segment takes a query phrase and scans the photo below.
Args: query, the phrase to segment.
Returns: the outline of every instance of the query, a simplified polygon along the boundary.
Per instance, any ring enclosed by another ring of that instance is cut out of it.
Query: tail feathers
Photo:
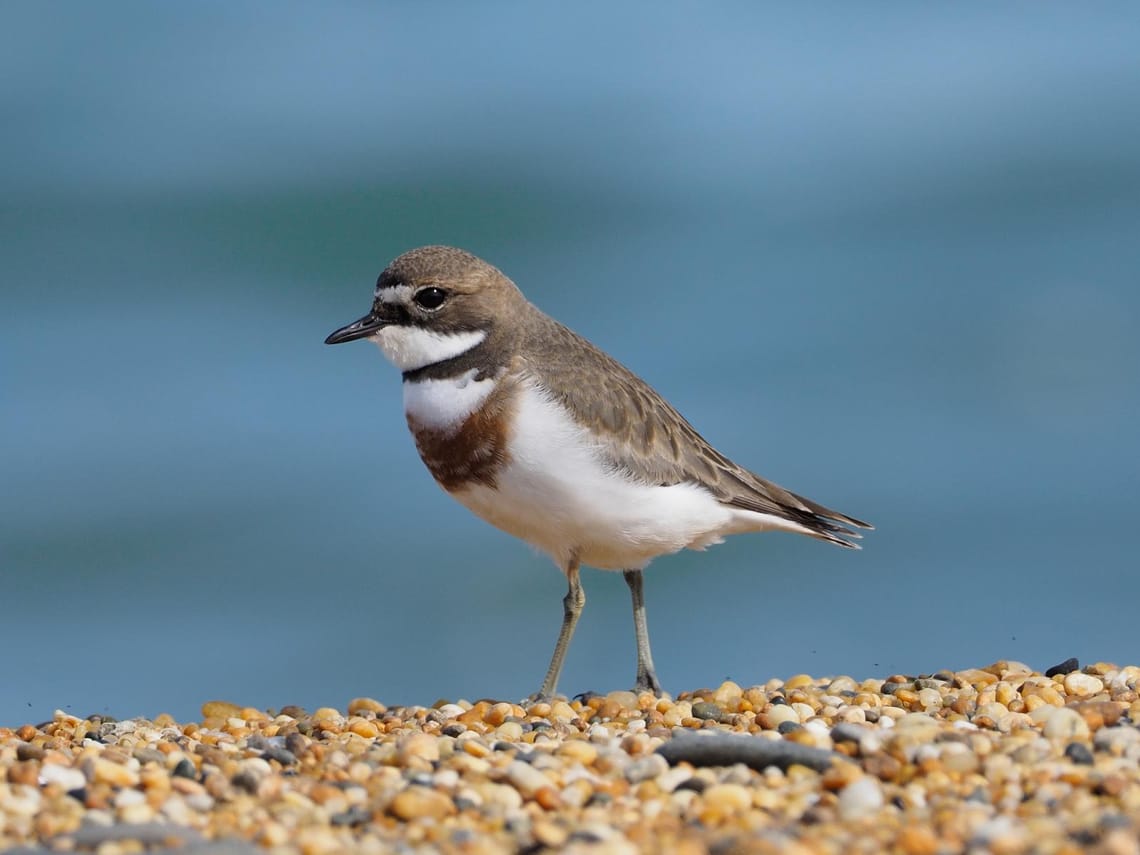
[[[860,545],[852,541],[861,539],[863,535],[853,529],[873,530],[875,526],[838,512],[796,494],[791,494],[802,507],[785,506],[784,510],[788,519],[800,525],[803,529],[805,534],[849,549],[861,549]]]

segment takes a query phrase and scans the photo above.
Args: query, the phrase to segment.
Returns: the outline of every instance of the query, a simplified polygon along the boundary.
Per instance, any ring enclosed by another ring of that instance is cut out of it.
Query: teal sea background
[[[16,3],[6,4],[0,43],[0,265],[0,725],[44,721],[58,707],[75,714],[194,716],[213,697],[259,707],[344,705],[358,695],[398,704],[529,695],[540,683],[560,620],[564,581],[548,559],[478,520],[436,488],[417,457],[403,421],[399,376],[370,345],[324,347],[324,336],[366,311],[376,275],[395,254],[424,243],[459,244],[501,267],[534,302],[643,375],[727,455],[785,486],[877,525],[857,554],[786,534],[740,536],[707,552],[660,558],[646,574],[648,613],[659,677],[672,692],[733,680],[749,685],[801,672],[869,677],[977,666],[1008,657],[1043,668],[1067,658],[1138,662],[1136,525],[1140,514],[1140,16],[1135,5],[684,5]],[[587,604],[560,686],[567,694],[628,688],[635,674],[632,625],[621,575],[586,571]]]

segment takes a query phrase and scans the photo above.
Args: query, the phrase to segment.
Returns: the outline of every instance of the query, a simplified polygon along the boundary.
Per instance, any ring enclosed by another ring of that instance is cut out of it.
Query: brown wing
[[[736,508],[779,516],[804,526],[814,536],[847,547],[857,546],[844,538],[860,538],[849,526],[868,529],[872,526],[793,493],[737,465],[713,448],[690,424],[651,387],[611,357],[565,327],[544,315],[533,325],[526,350],[535,356],[528,367],[539,379],[549,381],[549,391],[604,443],[605,452],[615,466],[646,482],[667,486],[688,481],[703,484],[720,502]],[[592,358],[572,357],[586,347]]]

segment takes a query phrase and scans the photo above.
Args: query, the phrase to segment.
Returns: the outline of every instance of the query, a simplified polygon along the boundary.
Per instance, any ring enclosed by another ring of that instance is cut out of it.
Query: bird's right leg
[[[539,693],[535,696],[535,700],[543,700],[553,698],[564,661],[576,624],[584,607],[585,599],[584,591],[580,583],[579,564],[577,557],[573,557],[567,567],[568,591],[563,600],[564,611],[562,624],[548,670]]]

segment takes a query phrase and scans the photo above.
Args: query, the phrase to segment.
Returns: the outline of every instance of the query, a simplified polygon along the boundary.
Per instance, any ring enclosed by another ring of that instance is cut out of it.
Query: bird
[[[631,595],[636,649],[635,691],[662,694],[650,648],[642,574],[653,558],[687,549],[702,550],[733,534],[774,530],[793,532],[851,549],[871,525],[787,490],[733,462],[704,439],[658,392],[618,361],[533,305],[513,282],[493,265],[462,249],[435,244],[399,254],[378,276],[369,313],[328,335],[326,345],[370,339],[402,374],[404,415],[421,459],[442,489],[483,520],[548,554],[568,580],[561,625],[547,672],[533,700],[554,698],[565,658],[585,601],[580,566],[621,572]]]

